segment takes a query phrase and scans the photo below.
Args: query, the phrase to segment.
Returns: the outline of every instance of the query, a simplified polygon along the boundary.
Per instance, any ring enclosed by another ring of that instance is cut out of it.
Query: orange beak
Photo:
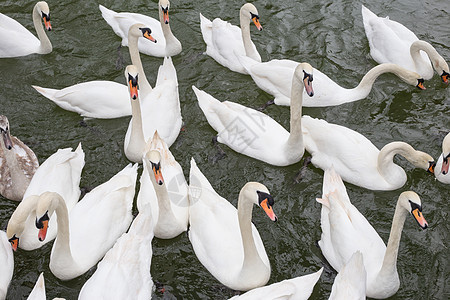
[[[42,222],[41,220],[42,228],[39,229],[38,238],[41,242],[45,240],[47,232],[48,226],[48,220],[43,220]]]
[[[143,36],[149,40],[155,43],[157,42],[155,38],[152,37],[150,33],[146,32],[145,32]]]
[[[164,181],[161,171],[161,168],[154,165],[153,166],[153,170],[155,177],[156,182],[160,185],[161,185],[165,182]]]
[[[444,175],[448,174],[449,170],[449,166],[450,164],[448,155],[447,157],[445,157],[443,161],[441,170],[440,172]]]
[[[261,201],[260,205],[266,213],[271,220],[273,221],[277,221],[277,217],[274,212],[272,207],[268,205],[268,199],[264,199],[266,200]]]
[[[427,172],[434,173],[435,168],[436,164],[435,162],[429,162],[429,169],[428,167]]]
[[[260,32],[262,29],[263,29],[261,24],[260,24],[259,20],[256,16],[252,18],[252,20],[255,25]]]
[[[442,75],[441,76],[442,81],[447,84],[449,83],[449,74],[444,71]]]
[[[308,76],[303,79],[305,89],[308,95],[311,97],[315,94],[314,93],[311,81]]]
[[[44,15],[43,17],[43,21],[46,29],[47,31],[51,31],[52,29],[51,23],[50,22],[50,18],[48,16]]]
[[[421,228],[426,229],[428,227],[428,223],[427,222],[424,218],[422,212],[420,212],[418,208],[417,208],[412,211],[412,214],[418,223]]]
[[[129,87],[130,97],[135,100],[138,98],[138,89],[137,85],[133,85],[132,81],[130,79],[129,83]]]
[[[419,79],[418,82],[419,83],[415,86],[422,90],[426,90],[425,86],[424,85],[424,81],[423,79]]]
[[[11,245],[13,251],[17,251],[19,240],[20,239],[14,236],[13,238],[9,239],[9,241]]]
[[[169,14],[168,9],[164,9],[166,10],[163,10],[163,20],[165,24],[169,24]]]

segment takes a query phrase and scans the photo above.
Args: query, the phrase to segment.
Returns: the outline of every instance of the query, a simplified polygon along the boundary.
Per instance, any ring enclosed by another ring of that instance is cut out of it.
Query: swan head
[[[274,200],[267,188],[263,184],[255,182],[249,182],[241,189],[241,193],[245,198],[250,200],[254,204],[260,206],[271,220],[276,222],[278,219],[273,210]]]
[[[132,65],[128,65],[125,70],[124,74],[127,81],[128,89],[129,89],[130,97],[133,101],[138,99],[138,70],[136,66]]]
[[[53,214],[59,204],[59,201],[54,201],[57,200],[62,199],[58,193],[54,192],[43,192],[39,197],[36,208],[36,219],[35,226],[39,229],[38,238],[41,241],[45,241],[46,235],[48,229],[48,225],[50,218]]]
[[[147,39],[155,43],[157,43],[157,41],[151,34],[151,29],[147,27],[143,24],[138,23],[133,25],[129,28],[128,35],[131,36],[138,37],[142,37]]]
[[[50,12],[48,4],[44,1],[41,1],[36,3],[35,8],[40,17],[42,18],[45,26],[46,30],[51,31],[52,29],[50,21]]]
[[[2,115],[0,115],[0,132],[2,136],[3,144],[4,142],[4,148],[10,150],[13,148],[13,144],[11,138],[9,128],[9,122],[6,116]]]
[[[433,66],[438,75],[440,76],[442,81],[447,84],[449,83],[449,73],[450,73],[448,64],[446,62],[442,56],[438,55],[432,60],[432,62]]]
[[[409,212],[411,213],[411,214],[417,222],[422,229],[426,229],[428,226],[428,224],[424,217],[422,213],[422,209],[421,200],[417,193],[416,193],[412,191],[406,191],[402,193],[401,193],[398,200],[398,203]]]
[[[15,219],[11,218],[8,223],[6,232],[8,240],[10,243],[13,250],[14,251],[16,251],[18,247],[21,234],[22,234],[25,228],[25,221],[23,221],[17,222]]]
[[[300,63],[296,68],[294,72],[294,75],[296,79],[302,82],[303,82],[306,93],[311,97],[314,95],[313,86],[312,88],[313,74],[313,67],[308,63]]]
[[[145,158],[150,164],[153,176],[150,176],[152,179],[154,175],[155,182],[159,185],[163,185],[164,184],[164,180],[161,171],[161,155],[159,151],[155,150],[150,150],[145,154]]]
[[[416,150],[414,156],[407,159],[415,166],[415,167],[423,169],[431,173],[434,173],[434,168],[436,164],[433,158],[428,154],[424,152],[417,150]]]
[[[258,12],[256,8],[253,4],[249,3],[246,3],[241,7],[240,12],[241,17],[247,19],[249,24],[251,20],[253,22],[259,31],[263,30],[259,20],[259,16]]]
[[[160,0],[159,3],[159,7],[163,15],[163,21],[165,24],[169,24],[169,14],[170,2],[167,0]]]
[[[447,175],[449,171],[450,161],[450,133],[448,133],[444,139],[442,145],[442,163],[441,170],[438,171],[443,175]]]

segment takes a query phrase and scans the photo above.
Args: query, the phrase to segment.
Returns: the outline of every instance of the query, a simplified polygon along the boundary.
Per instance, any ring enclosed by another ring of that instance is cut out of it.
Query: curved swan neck
[[[52,253],[63,253],[64,257],[67,257],[73,260],[70,245],[70,236],[69,219],[68,210],[64,200],[60,195],[56,195],[51,201],[57,201],[55,212],[57,216],[57,237],[54,243]]]
[[[433,70],[431,70],[431,74],[426,74],[430,72],[429,71],[428,62],[424,60],[420,53],[421,50],[425,52],[428,56],[432,62],[437,58],[441,57],[440,56],[433,46],[426,42],[421,40],[419,40],[412,43],[410,47],[410,53],[412,57],[414,63],[416,67],[417,72],[425,78],[423,79],[430,79],[433,74]]]
[[[136,66],[138,68],[138,72],[140,76],[139,83],[139,89],[141,93],[141,95],[145,96],[140,98],[144,98],[147,95],[152,91],[152,88],[146,77],[141,60],[138,47],[138,36],[129,33],[128,37],[128,41],[129,53],[131,58],[132,64]]]
[[[414,157],[416,151],[413,147],[406,143],[402,142],[391,142],[383,147],[378,155],[378,171],[385,177],[389,177],[391,174],[390,169],[394,164],[393,160],[395,155],[398,154],[410,161],[412,157]]]
[[[37,3],[34,7],[32,15],[33,21],[34,26],[39,40],[40,40],[40,48],[39,53],[42,54],[46,54],[51,52],[52,50],[52,45],[46,33],[42,24],[41,17],[38,10]]]
[[[244,15],[244,14],[241,10],[240,13],[240,25],[242,37],[243,42],[245,50],[247,56],[257,61],[260,61],[259,56],[256,52],[252,44],[250,30],[250,19]]]
[[[358,98],[365,98],[369,94],[376,79],[381,75],[385,73],[393,73],[402,79],[403,75],[402,72],[404,69],[395,64],[384,63],[376,66],[369,70],[364,76],[361,80],[357,87],[351,90],[358,92]]]
[[[291,94],[290,115],[290,132],[289,137],[287,143],[287,147],[296,149],[303,148],[303,138],[301,122],[302,115],[302,111],[303,93],[304,85],[303,81],[297,79],[294,74],[292,82]]]
[[[393,275],[397,273],[396,265],[398,253],[399,246],[402,232],[405,220],[408,213],[401,205],[398,200],[396,207],[393,219],[389,238],[382,266],[379,273],[389,274]]]
[[[253,268],[255,265],[262,264],[262,261],[260,257],[256,248],[252,232],[252,225],[251,221],[252,217],[253,203],[248,199],[243,190],[240,191],[238,202],[238,218],[241,236],[243,244],[244,256],[243,264],[242,269],[242,273],[245,273],[249,268]]]
[[[36,195],[31,195],[21,201],[11,216],[10,220],[8,222],[7,233],[11,230],[15,230],[15,227],[22,227],[21,232],[14,232],[19,236],[21,235],[24,229],[23,225],[24,225],[30,214],[34,213],[39,197]],[[9,233],[7,237],[10,237]]]

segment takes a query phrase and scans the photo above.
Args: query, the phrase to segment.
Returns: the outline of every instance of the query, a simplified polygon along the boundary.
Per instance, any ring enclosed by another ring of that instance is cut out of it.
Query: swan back
[[[340,270],[338,274],[335,278],[329,300],[345,300],[349,299],[356,300],[366,300],[366,278],[367,276],[364,264],[362,252],[356,251],[349,260],[344,267]]]

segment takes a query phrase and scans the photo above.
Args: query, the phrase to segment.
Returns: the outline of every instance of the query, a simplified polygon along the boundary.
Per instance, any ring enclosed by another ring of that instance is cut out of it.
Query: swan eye
[[[313,75],[308,73],[307,72],[303,70],[304,75],[303,80],[304,81],[306,79],[308,79],[308,83],[311,83],[313,80]]]
[[[48,15],[43,12],[42,13],[42,18],[48,22],[50,21],[50,12]]]
[[[427,170],[427,172],[434,173],[435,165],[436,167],[436,162],[432,161],[429,161],[429,166]]]

